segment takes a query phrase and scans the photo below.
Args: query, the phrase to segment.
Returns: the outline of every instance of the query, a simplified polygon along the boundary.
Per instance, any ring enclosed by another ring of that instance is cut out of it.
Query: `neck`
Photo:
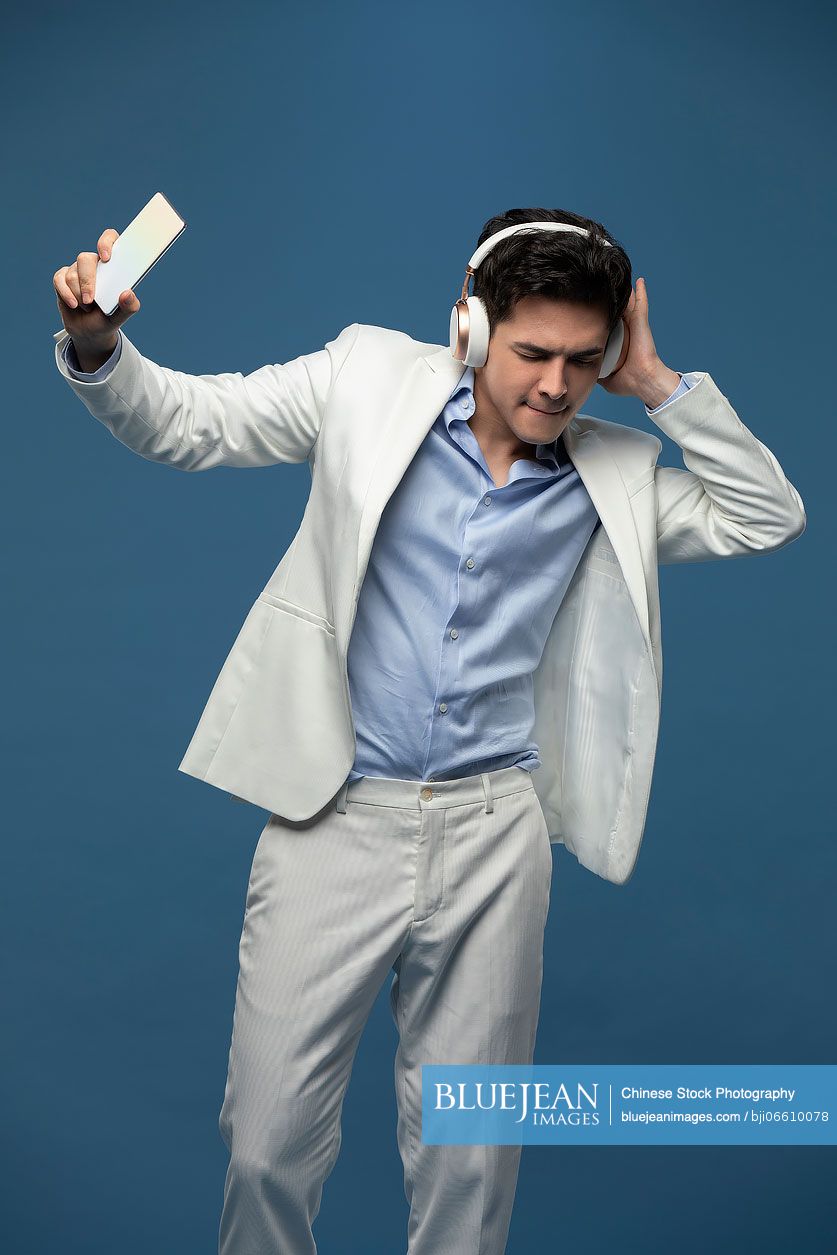
[[[475,379],[474,390],[475,410],[468,423],[485,455],[498,461],[506,461],[510,463],[520,457],[534,457],[536,446],[520,440],[488,402],[481,395],[478,374]]]

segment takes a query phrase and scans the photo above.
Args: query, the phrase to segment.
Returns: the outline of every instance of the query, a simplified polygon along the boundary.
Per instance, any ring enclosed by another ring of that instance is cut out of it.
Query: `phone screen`
[[[117,309],[120,294],[127,289],[133,289],[182,232],[187,225],[161,192],[157,192],[116,239],[112,246],[110,258],[106,261],[98,260],[96,272],[94,299],[104,314],[110,315]]]

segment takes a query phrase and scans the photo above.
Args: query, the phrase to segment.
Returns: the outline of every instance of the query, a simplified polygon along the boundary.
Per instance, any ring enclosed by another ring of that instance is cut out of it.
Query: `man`
[[[634,869],[645,820],[657,732],[662,673],[656,564],[767,552],[793,541],[805,527],[803,503],[771,452],[748,431],[707,373],[675,373],[659,359],[649,325],[645,283],[631,287],[629,258],[600,223],[562,210],[517,209],[489,220],[479,243],[523,223],[564,223],[570,230],[531,229],[496,240],[474,277],[490,337],[482,365],[384,328],[352,323],[321,351],[247,375],[190,376],[151,363],[118,329],[140,306],[130,292],[110,320],[83,300],[117,233],[110,231],[54,279],[66,332],[57,334],[57,367],[90,411],[115,437],[145,458],[185,470],[308,461],[313,480],[303,524],[247,616],[179,768],[272,812],[256,847],[247,893],[229,1070],[219,1126],[231,1154],[220,1231],[221,1254],[314,1252],[312,1225],[341,1144],[340,1112],[358,1041],[382,982],[392,968],[391,1006],[399,1032],[395,1074],[411,1255],[487,1255],[505,1250],[521,1147],[425,1145],[421,1141],[421,1068],[424,1063],[528,1064],[533,1059],[554,843],[564,843],[585,867],[620,885]],[[607,391],[640,398],[653,420],[682,446],[687,469],[657,467],[658,437],[581,412],[599,377]],[[622,321],[628,350],[615,374],[602,370]]]

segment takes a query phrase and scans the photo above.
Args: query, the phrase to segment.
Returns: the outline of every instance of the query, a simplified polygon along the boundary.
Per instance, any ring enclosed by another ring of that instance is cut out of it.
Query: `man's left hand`
[[[657,353],[648,318],[648,300],[644,278],[638,278],[623,315],[630,334],[628,355],[621,368],[607,379],[597,381],[605,390],[616,395],[637,396],[650,408],[654,408],[668,398],[680,382],[680,374],[664,365]]]

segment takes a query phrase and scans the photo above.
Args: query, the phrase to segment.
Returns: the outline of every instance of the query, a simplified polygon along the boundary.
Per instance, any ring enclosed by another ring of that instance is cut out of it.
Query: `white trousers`
[[[384,979],[394,970],[389,1001],[399,1035],[394,1067],[398,1114],[397,1137],[409,1205],[408,1255],[501,1255],[505,1250],[520,1162],[521,1146],[424,1145],[421,1136],[421,1068],[423,1064],[531,1064],[533,1057],[541,991],[544,928],[549,904],[553,859],[546,824],[530,773],[514,766],[479,775],[433,783],[368,777],[345,785],[327,807],[311,820],[296,823],[272,814],[257,843],[247,890],[228,1071],[219,1127],[230,1154],[219,1233],[219,1255],[310,1255],[317,1250],[311,1227],[320,1209],[323,1186],[337,1159],[341,1142],[341,1110],[358,1043]]]

